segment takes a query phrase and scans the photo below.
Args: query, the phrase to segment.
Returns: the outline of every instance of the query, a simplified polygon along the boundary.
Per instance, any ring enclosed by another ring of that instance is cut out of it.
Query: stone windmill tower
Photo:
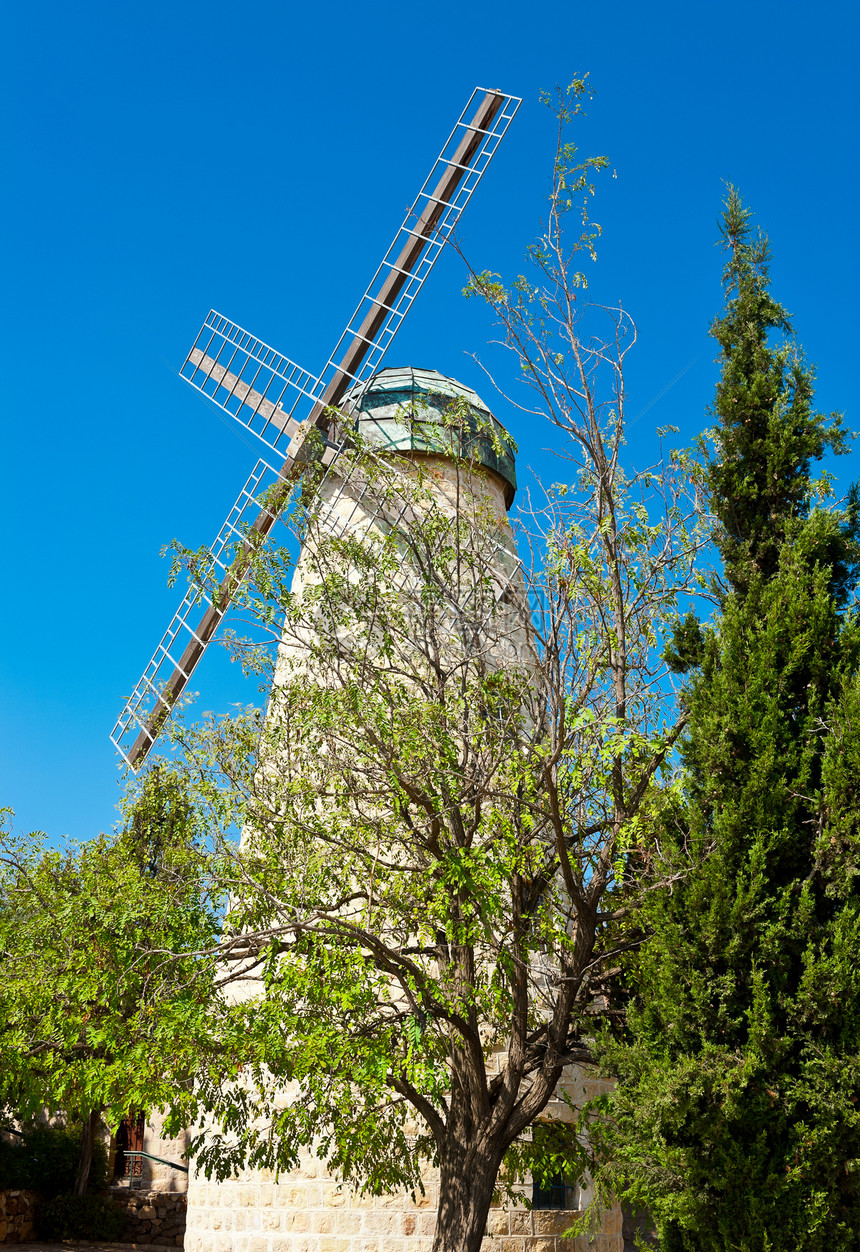
[[[487,550],[502,589],[516,573],[507,516],[516,488],[515,464],[505,433],[477,393],[432,370],[405,367],[380,370],[355,403],[351,417],[366,448],[395,465],[398,476],[421,475],[431,507],[466,513],[475,505],[481,518],[471,535],[494,536]],[[187,1252],[421,1252],[430,1252],[437,1215],[438,1179],[431,1170],[424,1178],[424,1194],[413,1200],[404,1193],[375,1198],[355,1194],[328,1175],[324,1165],[310,1153],[303,1153],[298,1169],[279,1176],[254,1168],[218,1184],[192,1172],[188,1196]],[[529,1186],[524,1192],[541,1206],[531,1213],[521,1206],[498,1206],[490,1212],[485,1252],[568,1252],[573,1246],[561,1233],[570,1226],[581,1203],[579,1190],[562,1182],[538,1195]],[[379,495],[363,477],[354,478],[336,462],[318,489],[321,533],[366,537],[380,526]],[[523,660],[516,625],[505,621],[502,606],[500,629],[487,628],[481,642],[494,663]],[[283,642],[275,683],[314,665],[300,637],[308,619],[302,617],[298,635]],[[314,542],[311,538],[297,564],[292,593],[300,597],[316,580]],[[612,1213],[590,1245],[594,1252],[621,1252],[617,1215]],[[564,1085],[577,1103],[596,1094],[594,1083],[572,1068]],[[454,405],[460,418],[452,435],[444,420]],[[550,1111],[558,1117],[570,1117],[568,1106],[559,1098]],[[394,511],[407,492],[387,497],[386,506]],[[236,983],[236,996],[253,995],[253,988]],[[268,716],[278,720],[277,687]],[[324,683],[338,666],[315,676]],[[469,448],[463,448],[463,428],[471,438]]]
[[[499,599],[516,573],[505,517],[516,487],[513,458],[505,448],[504,432],[475,393],[431,370],[380,368],[383,355],[510,123],[519,101],[498,92],[477,91],[468,104],[325,368],[315,377],[217,313],[210,313],[181,370],[183,377],[264,442],[268,458],[259,460],[213,545],[211,566],[203,585],[191,588],[119,718],[111,738],[131,768],[138,768],[158,736],[217,629],[259,543],[265,539],[310,465],[321,466],[315,511],[329,526],[360,531],[398,520],[380,515],[378,497],[366,490],[348,455],[354,432],[384,455],[421,474],[444,511],[462,490],[463,432],[468,431],[469,496],[494,523],[498,539],[491,559]],[[197,1252],[429,1252],[435,1218],[434,1179],[428,1175],[425,1197],[416,1204],[400,1197],[361,1202],[326,1177],[318,1161],[308,1156],[295,1173],[278,1181],[258,1170],[219,1185],[191,1175],[186,1248]],[[559,1252],[568,1246],[556,1237],[571,1223],[570,1211],[543,1214],[499,1209],[492,1213],[490,1231],[511,1239],[504,1252]],[[439,420],[451,404],[458,405],[462,419],[456,447],[438,439]],[[553,1208],[568,1210],[578,1202],[562,1188]],[[620,1244],[607,1232],[595,1252],[616,1252]],[[570,1075],[571,1087],[579,1096],[588,1095],[578,1074]],[[300,558],[296,578],[305,579],[308,562]],[[289,662],[289,644],[283,644],[279,669]],[[504,646],[517,649],[509,634]],[[206,594],[214,581],[219,594]]]

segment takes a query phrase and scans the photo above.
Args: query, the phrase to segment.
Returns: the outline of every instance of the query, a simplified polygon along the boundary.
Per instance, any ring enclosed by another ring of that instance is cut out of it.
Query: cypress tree
[[[667,804],[660,844],[698,868],[650,903],[644,925],[649,937],[627,971],[629,1006],[625,1038],[605,1046],[606,1065],[619,1081],[596,1137],[605,1161],[604,1184],[651,1213],[663,1252],[792,1252],[857,1248],[860,1240],[860,750],[860,638],[852,601],[858,574],[857,492],[839,509],[811,476],[811,465],[828,451],[845,452],[848,443],[840,418],[813,410],[813,376],[792,339],[789,317],[769,292],[769,248],[733,188],[723,214],[726,308],[712,327],[723,361],[714,407],[714,449],[706,467],[723,575],[714,582],[719,612],[704,632],[691,617],[680,625],[666,655],[672,669],[689,672],[684,694],[690,714],[679,777]]]

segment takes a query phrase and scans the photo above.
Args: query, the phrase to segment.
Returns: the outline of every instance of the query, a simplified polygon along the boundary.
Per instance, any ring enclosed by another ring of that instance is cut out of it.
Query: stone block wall
[[[187,1129],[175,1137],[166,1137],[163,1128],[163,1116],[159,1113],[150,1113],[147,1118],[143,1147],[145,1151],[156,1157],[187,1165],[185,1154],[190,1135]],[[172,1193],[187,1191],[188,1174],[180,1169],[173,1168],[162,1161],[144,1159],[142,1163],[143,1177],[143,1187],[149,1190]]]
[[[486,1235],[482,1244],[482,1252],[622,1252],[621,1213],[615,1210],[605,1214],[598,1235],[564,1238],[564,1232],[570,1228],[582,1212],[558,1210],[529,1211],[525,1209],[505,1210],[491,1210]]]
[[[428,1180],[425,1196],[418,1196],[414,1203],[406,1196],[358,1197],[327,1178],[318,1162],[307,1156],[287,1180],[278,1183],[262,1177],[262,1171],[220,1184],[193,1179],[185,1245],[186,1252],[431,1252],[437,1200],[436,1187]],[[501,1207],[491,1210],[481,1252],[622,1252],[621,1213],[614,1210],[606,1214],[598,1235],[567,1240],[562,1236],[578,1215],[576,1211],[536,1211]]]
[[[122,1242],[147,1244],[183,1248],[186,1225],[187,1198],[184,1192],[114,1190],[111,1197],[126,1210],[127,1226]]]
[[[34,1209],[36,1197],[33,1192],[22,1190],[0,1191],[0,1244],[16,1244],[34,1240]]]
[[[323,1162],[303,1151],[298,1168],[276,1181],[273,1174],[259,1169],[218,1184],[191,1170],[185,1252],[431,1252],[438,1200],[438,1173],[429,1169],[424,1177],[425,1194],[414,1201],[402,1194],[374,1197],[355,1195],[327,1175]],[[624,1252],[620,1206],[603,1213],[598,1233],[569,1240],[562,1236],[579,1214],[578,1210],[530,1210],[520,1204],[491,1209],[481,1252]],[[546,1116],[554,1120],[571,1120],[574,1115],[566,1097],[577,1107],[605,1091],[608,1085],[578,1067],[570,1067],[560,1085],[559,1094],[547,1107]],[[523,1194],[531,1195],[531,1187],[522,1187]]]

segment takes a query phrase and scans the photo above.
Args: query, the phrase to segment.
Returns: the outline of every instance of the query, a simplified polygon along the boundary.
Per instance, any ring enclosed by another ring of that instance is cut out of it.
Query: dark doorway
[[[127,1115],[120,1123],[115,1136],[115,1150],[113,1175],[115,1179],[128,1178],[131,1186],[142,1176],[142,1157],[128,1154],[143,1150],[145,1123],[145,1118],[143,1112]]]

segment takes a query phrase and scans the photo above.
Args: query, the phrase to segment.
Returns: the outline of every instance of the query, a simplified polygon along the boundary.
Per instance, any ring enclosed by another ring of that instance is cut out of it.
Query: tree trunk
[[[466,1151],[455,1150],[440,1161],[440,1195],[437,1221],[432,1248],[433,1252],[479,1252],[484,1234],[502,1155],[499,1151],[485,1144],[471,1147]]]
[[[100,1120],[101,1114],[100,1108],[94,1108],[84,1118],[81,1139],[81,1150],[74,1192],[77,1197],[85,1194],[89,1178],[93,1155],[94,1143]]]

